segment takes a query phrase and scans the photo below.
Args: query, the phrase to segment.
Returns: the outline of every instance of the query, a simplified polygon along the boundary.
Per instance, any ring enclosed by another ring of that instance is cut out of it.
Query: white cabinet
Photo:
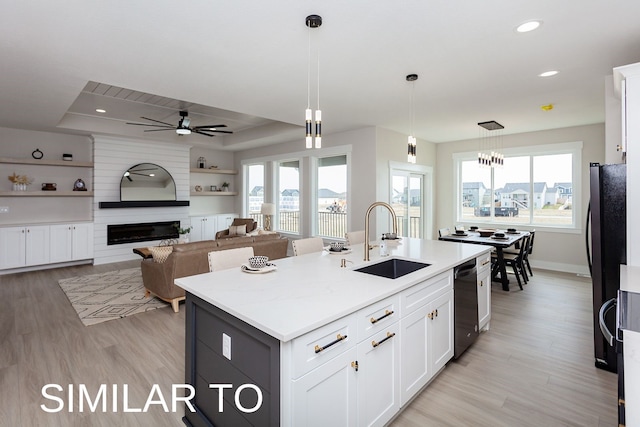
[[[190,241],[195,242],[193,241],[211,240],[215,239],[215,234],[219,231],[229,228],[234,218],[238,217],[238,214],[228,213],[230,214],[217,214],[202,216],[194,216],[190,217],[192,229],[190,233]]]
[[[383,426],[397,413],[400,407],[399,379],[400,367],[400,340],[398,320],[399,299],[396,295],[362,309],[357,312],[322,327],[294,340],[292,347],[293,368],[292,395],[291,403],[292,413],[292,426],[302,425]]]
[[[300,378],[292,382],[292,391],[293,397],[291,406],[292,412],[291,426],[323,427],[328,426],[357,426],[357,408],[356,401],[357,395],[356,348],[352,347]]]
[[[191,242],[206,240],[214,240],[217,227],[217,217],[214,215],[207,216],[195,216],[190,218],[192,230],[190,231],[189,238]]]
[[[358,365],[357,380],[357,390],[358,426],[384,426],[400,409],[400,339],[398,322],[396,321],[377,333],[365,339],[357,345],[357,356],[356,361]]]
[[[398,324],[400,309],[400,300],[397,294],[362,309],[357,312],[358,326],[357,364],[358,368],[358,426],[383,426],[397,413],[400,407],[400,337]]]
[[[478,323],[480,330],[488,330],[491,316],[491,257],[490,252],[476,259],[477,271],[477,284],[478,306]]]
[[[444,289],[434,296],[430,303],[424,305],[400,320],[400,332],[402,337],[400,355],[401,353],[401,405],[406,404],[417,392],[421,390],[438,371],[443,368],[453,356],[453,289]]]
[[[16,268],[28,266],[45,264],[49,263],[49,225],[43,226],[9,227],[0,228],[0,269]]]
[[[229,227],[232,223],[235,217],[236,219],[240,215],[232,213],[228,213],[230,214],[219,214],[215,216],[217,217],[216,224],[217,224],[216,228],[216,232],[224,230],[229,228]]]
[[[50,263],[73,261],[93,258],[93,223],[76,223],[74,224],[56,224],[50,226]]]
[[[357,366],[356,351],[357,323],[355,314],[351,314],[321,327],[293,340],[291,344],[291,384],[292,396],[291,400],[292,426],[322,426],[333,425],[356,426],[357,412],[356,400],[357,392]]]
[[[401,358],[400,369],[400,405],[404,405],[429,382],[432,377],[453,357],[454,348],[453,343],[453,276],[451,271],[441,274],[414,286],[400,293],[402,316],[400,323],[401,346],[400,351]]]
[[[286,418],[284,424],[293,426],[304,425],[384,426],[397,414],[401,407],[413,398],[454,355],[453,324],[453,274],[450,270],[297,338],[283,347],[282,358],[291,362],[289,386],[285,386],[284,396],[288,396],[283,411],[292,413],[291,418]]]

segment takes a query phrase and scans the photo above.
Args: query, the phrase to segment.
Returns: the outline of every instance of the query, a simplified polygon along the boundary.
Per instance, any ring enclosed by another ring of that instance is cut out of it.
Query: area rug
[[[146,298],[140,268],[132,268],[121,270],[63,279],[58,282],[85,326],[95,325],[95,324],[169,306],[170,305],[155,297]]]

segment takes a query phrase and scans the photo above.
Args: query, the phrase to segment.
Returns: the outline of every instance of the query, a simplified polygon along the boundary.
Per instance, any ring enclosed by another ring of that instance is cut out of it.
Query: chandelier
[[[307,107],[305,111],[305,119],[306,135],[305,140],[307,149],[313,148],[313,139],[314,137],[312,133],[313,129],[311,103],[310,104],[311,82],[311,28],[319,28],[322,24],[322,17],[318,15],[308,15],[305,20],[305,24],[309,29],[308,33],[309,37],[308,42],[308,63],[307,96]],[[320,80],[320,66],[319,53],[317,53],[317,108],[315,111],[315,148],[321,148],[321,114],[319,98],[320,94],[319,86]]]
[[[478,159],[478,163],[480,167],[486,167],[491,168],[496,167],[500,167],[504,165],[504,156],[501,152],[502,148],[502,131],[505,127],[495,121],[484,122],[478,123],[479,128],[478,142],[479,140]]]

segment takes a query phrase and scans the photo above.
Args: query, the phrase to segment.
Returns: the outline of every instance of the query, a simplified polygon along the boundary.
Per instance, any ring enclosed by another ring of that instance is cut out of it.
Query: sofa
[[[185,299],[185,291],[173,283],[175,279],[182,277],[209,272],[208,252],[249,246],[253,247],[255,255],[261,255],[268,256],[270,260],[287,257],[288,239],[276,234],[263,234],[265,235],[238,237],[179,244],[174,245],[171,249],[167,248],[164,256],[158,256],[141,260],[141,267],[142,275],[146,296],[153,294],[165,301],[171,303],[174,312],[179,312],[179,302]]]

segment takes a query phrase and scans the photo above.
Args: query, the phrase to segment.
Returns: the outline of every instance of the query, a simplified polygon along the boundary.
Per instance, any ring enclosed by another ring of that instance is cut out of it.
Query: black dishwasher
[[[477,286],[476,263],[475,259],[466,262],[454,268],[454,358],[457,358],[475,341],[479,334],[478,319],[478,305]]]

